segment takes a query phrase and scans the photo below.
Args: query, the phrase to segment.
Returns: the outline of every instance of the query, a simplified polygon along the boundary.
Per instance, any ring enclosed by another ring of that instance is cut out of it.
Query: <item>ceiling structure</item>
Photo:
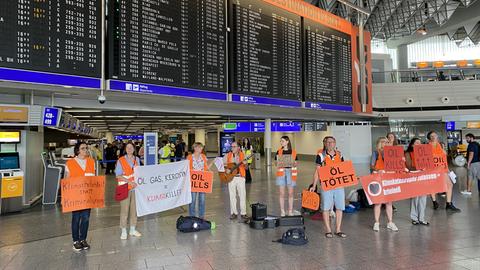
[[[372,34],[373,38],[381,39],[387,41],[388,47],[396,47],[400,45],[412,43],[434,35],[447,34],[451,40],[455,41],[459,45],[468,43],[473,44],[480,44],[480,1],[474,0],[351,0],[352,4],[363,7],[371,12],[370,16],[368,16],[365,26]],[[346,19],[356,24],[358,20],[356,11],[344,5],[340,2],[336,0],[305,0],[305,1]]]

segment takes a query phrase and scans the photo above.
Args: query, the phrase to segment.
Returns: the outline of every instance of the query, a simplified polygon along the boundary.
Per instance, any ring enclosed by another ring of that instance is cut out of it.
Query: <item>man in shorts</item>
[[[471,195],[472,191],[473,181],[477,180],[479,192],[480,194],[480,163],[479,152],[480,148],[478,143],[475,140],[475,136],[470,133],[466,135],[466,141],[468,142],[467,155],[467,166],[468,170],[467,185],[467,190],[460,192],[465,195]]]
[[[346,234],[341,231],[343,212],[345,209],[345,193],[344,188],[338,188],[333,190],[325,191],[321,188],[321,208],[326,231],[325,237],[332,238],[333,236],[330,223],[330,212],[335,206],[336,218],[336,231],[335,235],[342,238],[346,238]],[[317,154],[316,163],[317,169],[322,166],[327,166],[336,163],[344,162],[340,152],[336,148],[336,142],[335,138],[331,136],[324,137],[324,149]],[[315,172],[313,185],[310,191],[314,191],[315,188],[319,180],[318,174]]]

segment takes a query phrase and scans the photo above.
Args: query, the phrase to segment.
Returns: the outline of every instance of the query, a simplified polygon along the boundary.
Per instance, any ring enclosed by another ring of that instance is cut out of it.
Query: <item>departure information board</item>
[[[352,105],[352,58],[351,53],[352,47],[350,35],[324,26],[306,19],[304,24],[306,51],[306,82],[305,97],[306,101],[325,103],[329,104]]]
[[[133,86],[124,84],[120,86],[121,90],[155,93],[161,94],[166,88],[157,88],[151,85],[171,86],[226,92],[226,30],[225,23],[226,17],[224,0],[177,0],[173,1],[143,0],[113,0],[110,6],[110,11],[112,15],[111,26],[109,33],[110,43],[109,78],[116,80],[153,84]]]
[[[283,99],[302,100],[301,40],[301,17],[278,8],[259,0],[232,0],[232,9],[233,85],[232,92],[238,94]],[[243,97],[238,101],[249,103],[255,103],[255,99]]]
[[[53,74],[63,74],[96,78],[101,78],[101,22],[102,18],[101,11],[101,1],[92,0],[3,0],[0,3],[0,67],[3,68],[0,73],[0,80],[5,75],[7,79],[43,83],[51,79],[54,84],[62,84],[62,80],[48,75],[32,78],[32,73],[16,73],[9,69],[35,71]],[[90,85],[88,80],[79,81],[72,84],[79,86],[99,86],[99,80]],[[34,79],[39,81],[29,81]]]

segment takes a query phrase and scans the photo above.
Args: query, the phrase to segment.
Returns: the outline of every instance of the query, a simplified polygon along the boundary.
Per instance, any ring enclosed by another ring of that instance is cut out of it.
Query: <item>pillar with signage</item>
[[[272,166],[272,147],[271,143],[272,139],[271,128],[271,119],[267,118],[269,119],[265,119],[265,123],[264,142],[265,154],[266,160],[266,164],[267,168],[271,166]]]
[[[152,132],[148,133],[144,133],[144,164],[147,165],[153,165],[158,164],[158,133],[156,132]]]

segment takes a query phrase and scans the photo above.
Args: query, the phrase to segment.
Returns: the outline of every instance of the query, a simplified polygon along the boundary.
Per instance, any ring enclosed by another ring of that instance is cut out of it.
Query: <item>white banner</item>
[[[184,161],[155,165],[141,166],[135,167],[134,175],[135,181],[138,185],[135,189],[137,216],[142,216],[157,213],[178,207],[184,205],[190,204],[192,199],[191,194],[190,175],[189,160]]]

